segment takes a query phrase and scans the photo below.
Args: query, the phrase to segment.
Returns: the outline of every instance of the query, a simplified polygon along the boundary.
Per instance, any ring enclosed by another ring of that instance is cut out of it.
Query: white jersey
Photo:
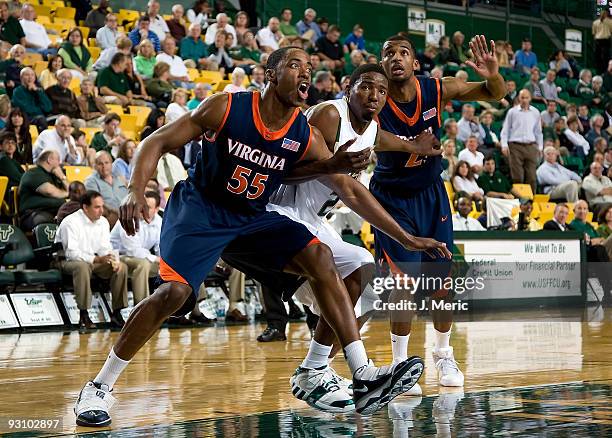
[[[325,205],[328,211],[338,199],[336,194],[329,188],[317,180],[313,180],[297,185],[282,185],[271,197],[266,210],[276,211],[298,222],[305,224],[313,232],[329,225],[324,221],[320,212]],[[309,120],[316,109],[324,105],[333,105],[337,109],[340,116],[340,127],[334,147],[334,153],[342,145],[350,140],[355,139],[354,143],[349,147],[347,151],[359,151],[374,146],[378,132],[378,125],[376,121],[371,121],[363,134],[359,135],[354,130],[350,121],[348,103],[344,98],[330,101],[323,102],[309,109],[305,114]]]

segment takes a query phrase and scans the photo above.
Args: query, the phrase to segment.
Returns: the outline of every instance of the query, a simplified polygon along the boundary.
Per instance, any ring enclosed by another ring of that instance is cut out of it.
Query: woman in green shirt
[[[612,235],[612,205],[608,205],[605,209],[601,210],[598,217],[598,223],[600,224],[597,230],[598,235],[604,239]]]
[[[93,63],[90,53],[84,44],[82,32],[79,28],[74,28],[69,32],[67,37],[68,41],[63,44],[57,54],[63,58],[65,68],[70,69],[74,77],[76,77],[81,80],[88,76],[92,69]]]
[[[144,39],[138,46],[138,55],[134,59],[134,64],[136,73],[140,75],[144,79],[151,79],[153,76],[153,72],[156,62],[155,52],[153,44],[150,39]]]
[[[174,88],[169,81],[170,77],[170,66],[164,62],[160,62],[155,65],[152,79],[147,82],[146,89],[147,93],[152,97],[153,101],[158,108],[166,108],[170,102]]]
[[[24,173],[24,170],[14,157],[17,146],[16,137],[13,132],[3,130],[0,133],[0,145],[1,149],[0,154],[0,176],[4,176],[8,177],[8,185],[5,194],[5,200],[10,192],[12,187],[19,186],[21,178]]]

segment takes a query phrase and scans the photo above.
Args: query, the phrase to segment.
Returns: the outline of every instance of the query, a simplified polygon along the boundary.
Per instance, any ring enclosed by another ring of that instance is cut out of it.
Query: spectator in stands
[[[4,94],[5,95],[0,95],[0,129],[4,128],[5,127],[8,120],[8,116],[11,109],[11,104],[10,99],[8,95]]]
[[[500,102],[502,106],[507,109],[512,108],[514,100],[518,97],[518,93],[516,89],[516,82],[513,80],[506,80],[505,85],[506,83],[506,90],[507,92],[504,98]]]
[[[249,17],[247,13],[243,11],[239,11],[235,16],[235,20],[234,27],[236,31],[237,45],[239,46],[244,44],[244,36],[245,32],[249,30]],[[282,32],[279,33],[282,35]]]
[[[100,193],[104,200],[104,215],[109,221],[111,228],[113,227],[118,218],[118,212],[119,206],[128,193],[127,187],[123,179],[113,175],[112,170],[112,157],[107,151],[103,150],[96,153],[95,166],[95,172],[86,178],[84,182],[86,188]]]
[[[309,89],[306,104],[310,106],[313,106],[321,102],[334,99],[335,95],[333,92],[333,76],[328,71],[321,71],[316,74],[313,85]]]
[[[440,37],[438,44],[438,52],[434,60],[436,65],[445,65],[450,62],[453,64],[450,60],[450,40],[448,36],[444,35],[445,36]]]
[[[551,128],[555,125],[553,124],[561,117],[557,111],[557,104],[555,100],[551,100],[547,102],[546,110],[541,111],[541,116],[542,126],[545,128]]]
[[[165,124],[165,115],[161,110],[155,109],[157,110],[152,110],[147,119],[145,127],[141,133],[140,136],[141,141],[145,139],[149,135],[153,132],[161,127]]]
[[[194,91],[194,97],[187,102],[187,107],[190,111],[196,108],[206,97],[208,92],[208,88],[206,84],[200,82],[195,85]]]
[[[230,70],[235,65],[227,50],[225,42],[226,40],[226,32],[222,30],[216,34],[215,42],[213,46],[209,46],[209,52],[210,54],[208,59],[212,64],[217,65],[218,70],[224,75],[226,70]]]
[[[356,68],[366,63],[362,52],[358,50],[353,50],[350,54],[350,62],[346,63],[343,70],[343,74],[350,76]]]
[[[161,49],[161,44],[159,39],[156,33],[150,30],[151,21],[148,15],[144,15],[139,18],[138,24],[133,30],[129,32],[128,37],[132,40],[133,47],[137,47],[143,40],[149,40],[153,45],[154,51],[158,53]]]
[[[107,113],[108,109],[102,97],[98,96],[92,80],[86,79],[81,82],[80,88],[81,93],[77,98],[77,104],[80,112],[80,116],[85,122],[86,126],[93,127],[99,126],[103,121],[104,117]]]
[[[83,328],[95,328],[88,315],[87,311],[91,306],[92,295],[91,286],[91,274],[110,280],[110,288],[112,296],[112,304],[111,327],[120,328],[125,324],[121,314],[121,309],[127,307],[127,289],[128,269],[124,263],[115,258],[110,240],[110,230],[108,220],[103,216],[104,200],[100,193],[88,190],[81,200],[81,209],[63,219],[57,230],[55,241],[63,245],[65,259],[58,262],[60,270],[72,276],[77,305],[80,311],[79,326]]]
[[[135,73],[131,56],[126,56],[126,67],[125,72],[128,82],[129,88],[132,94],[132,105],[139,106],[146,106],[153,110],[157,106],[152,102],[152,98],[147,93],[144,81],[139,75]]]
[[[419,63],[419,70],[414,74],[423,75],[429,77],[431,76],[431,72],[434,68],[435,64],[434,60],[436,55],[436,50],[435,45],[427,44],[424,50],[417,53],[417,59]]]
[[[63,68],[63,59],[58,55],[51,55],[48,60],[48,64],[47,68],[42,71],[39,76],[39,82],[42,88],[46,89],[53,85],[57,84],[58,80],[56,75],[59,70]]]
[[[584,159],[588,155],[590,148],[588,141],[580,134],[579,129],[580,122],[576,116],[573,116],[568,119],[567,124],[567,128],[563,132],[564,134],[571,144],[570,152],[574,155]]]
[[[27,231],[31,230],[37,225],[41,223],[53,222],[55,215],[67,196],[68,182],[60,166],[60,154],[53,149],[49,149],[40,154],[36,160],[36,166],[27,170],[22,177],[19,187],[19,207],[20,227]]]
[[[603,209],[601,209],[598,216],[598,222],[599,226],[596,230],[599,236],[605,239],[612,235],[612,204]]]
[[[110,238],[113,248],[119,252],[121,261],[127,266],[132,285],[134,296],[134,304],[137,304],[149,296],[149,278],[157,276],[159,269],[159,249],[162,220],[158,213],[160,206],[160,198],[159,193],[152,191],[146,191],[145,196],[146,207],[148,211],[148,218],[141,219],[138,231],[132,236],[127,235],[120,222],[116,223],[110,234]]]
[[[526,198],[521,198],[520,201],[519,211],[516,215],[511,218],[516,225],[516,231],[539,231],[543,228],[541,224],[535,219],[531,217],[533,209],[533,200]]]
[[[584,136],[589,132],[590,128],[589,118],[590,118],[589,110],[589,106],[586,104],[579,104],[577,116],[579,123],[579,132]]]
[[[260,29],[257,33],[256,39],[258,43],[261,50],[267,53],[270,53],[276,50],[280,47],[280,43],[283,38],[283,36],[280,30],[280,23],[277,17],[271,17],[268,21],[268,25]]]
[[[508,53],[506,46],[506,42],[502,40],[497,40],[495,43],[495,54],[498,64],[500,68],[508,68],[512,67],[512,65],[509,58]]]
[[[57,54],[57,49],[51,41],[44,26],[36,22],[36,12],[31,4],[25,3],[22,8],[22,17],[19,21],[25,35],[25,46],[27,51],[38,53],[42,55],[46,59],[51,54]]]
[[[559,77],[572,78],[573,74],[571,66],[569,62],[566,58],[565,52],[562,50],[556,50],[551,57],[549,61],[549,68],[555,71],[556,75]]]
[[[197,155],[202,149],[201,140],[194,140],[185,145],[181,148],[174,152],[174,153],[181,161],[185,169],[190,169],[191,165],[195,163]]]
[[[4,81],[6,92],[11,98],[14,89],[21,85],[21,72],[26,67],[23,63],[25,55],[25,46],[18,44],[16,44],[9,49],[9,59],[4,63],[5,71],[5,77]]]
[[[193,7],[186,12],[187,19],[190,23],[194,23],[200,25],[202,31],[205,31],[208,26],[208,21],[210,17],[211,9],[207,0],[195,0]]]
[[[261,61],[261,53],[258,48],[257,42],[252,32],[248,31],[243,34],[243,45],[239,46],[234,49],[229,51],[230,56],[238,66],[242,68],[248,73],[252,73],[252,69]]]
[[[26,43],[26,40],[24,31],[18,19],[9,13],[9,4],[5,1],[0,1],[0,40],[7,41],[9,44],[14,45],[19,44],[25,47]]]
[[[598,138],[603,137],[609,143],[609,136],[607,132],[603,129],[604,121],[604,117],[600,114],[596,114],[591,117],[590,122],[590,129],[585,138],[589,143],[593,147],[595,147],[595,142]]]
[[[603,77],[598,75],[593,77],[592,82],[593,95],[591,99],[588,103],[590,107],[595,108],[599,108],[603,109],[605,103],[608,99],[606,92],[611,93],[611,91],[609,91],[603,87]]]
[[[189,26],[188,35],[180,41],[180,46],[179,50],[180,56],[185,61],[185,65],[191,68],[196,68],[207,69],[209,63],[207,59],[208,51],[206,44],[201,40],[201,28],[197,23],[193,23]],[[189,65],[187,61],[193,61],[189,63]]]
[[[522,88],[529,91],[531,95],[534,102],[542,103],[546,104],[546,100],[540,85],[540,71],[537,67],[531,68],[530,79]]]
[[[457,121],[451,118],[445,120],[443,125],[444,129],[444,134],[441,139],[442,143],[443,142],[448,139],[451,139],[455,141],[455,146],[458,151],[463,150],[465,146],[463,142],[457,138],[458,130]]]
[[[340,81],[340,91],[336,94],[335,99],[341,99],[345,97],[347,93],[346,93],[348,89],[350,82],[350,75],[343,75]]]
[[[465,39],[465,35],[460,31],[456,31],[453,35],[450,44],[449,61],[459,65],[463,65],[468,58],[468,50],[464,43]]]
[[[485,132],[475,115],[475,109],[473,105],[469,104],[464,104],[462,110],[462,116],[457,125],[458,130],[457,137],[460,140],[465,143],[469,136],[475,136],[477,141],[477,146],[479,146],[483,143]]]
[[[523,38],[521,50],[518,50],[515,54],[515,69],[522,73],[529,74],[532,69],[537,66],[537,62],[538,63],[536,54],[532,50],[532,44],[530,38]]]
[[[455,171],[452,176],[451,181],[455,192],[464,192],[468,194],[476,201],[481,202],[484,198],[484,193],[483,189],[479,187],[474,176],[472,169],[466,161],[459,160],[456,166]]]
[[[313,8],[309,8],[304,11],[304,15],[303,19],[299,21],[296,25],[297,30],[300,36],[305,39],[310,41],[313,45],[317,40],[323,36],[323,34],[319,26],[315,21],[316,17],[316,12]]]
[[[473,174],[477,175],[481,172],[483,167],[484,157],[483,153],[477,150],[478,148],[478,138],[474,135],[470,135],[466,141],[466,148],[461,151],[458,155],[458,160],[467,162],[470,167]]]
[[[311,76],[313,80],[314,78],[319,71],[328,71],[328,70],[325,65],[323,65],[320,55],[317,53],[313,53],[311,54],[310,55],[310,60],[312,67],[312,69]],[[263,62],[262,65],[264,65]]]
[[[604,123],[602,127],[602,129],[607,130],[608,134],[612,135],[612,100],[610,100],[606,105],[603,115],[604,119]]]
[[[14,155],[16,160],[21,164],[33,164],[32,151],[32,139],[29,129],[30,125],[27,117],[20,108],[13,108],[10,112],[6,126],[3,130],[3,132],[9,132],[14,134],[16,139],[16,151]]]
[[[472,199],[468,196],[463,195],[459,197],[456,203],[456,208],[457,212],[453,214],[452,218],[454,231],[486,231],[479,221],[469,216],[472,210]]]
[[[569,209],[566,203],[558,203],[555,207],[552,219],[543,224],[543,230],[554,231],[569,231],[569,224],[566,222],[569,215]]]
[[[450,181],[452,175],[454,174],[456,166],[458,163],[458,159],[455,153],[455,141],[452,139],[447,139],[442,142],[442,155],[443,159],[447,164],[447,166],[443,173],[443,178],[448,181]]]
[[[52,108],[49,114],[50,115],[58,116],[63,114],[69,116],[72,120],[73,127],[81,128],[85,126],[85,121],[79,117],[81,117],[81,113],[78,106],[77,98],[73,91],[69,88],[72,78],[71,70],[67,69],[63,69],[56,73],[59,81],[57,84],[50,87],[45,91],[49,99],[52,103]],[[48,118],[48,120],[52,120],[52,118]]]
[[[80,200],[86,192],[86,189],[83,183],[79,181],[74,181],[69,184],[68,195],[68,201],[63,204],[59,209],[55,218],[55,223],[60,224],[64,218],[73,213],[77,211],[81,208],[81,204]]]
[[[589,223],[587,221],[589,210],[587,202],[583,200],[578,200],[574,206],[574,218],[569,225],[570,229],[584,233],[585,240],[587,244],[587,261],[592,262],[609,262],[608,252],[612,252],[612,239],[604,240],[597,232],[593,226]]]
[[[99,89],[100,94],[106,103],[115,104],[125,107],[131,104],[133,98],[125,71],[127,63],[127,56],[119,52],[113,56],[110,66],[100,71],[96,79],[96,83]]]
[[[603,86],[604,90],[608,92],[609,97],[612,92],[612,80],[612,59],[610,59],[607,65],[607,69],[603,75]]]
[[[537,168],[537,178],[538,184],[542,187],[544,194],[549,194],[551,200],[564,200],[568,202],[576,202],[578,199],[578,194],[582,180],[576,173],[564,167],[557,162],[559,152],[553,147],[548,147],[544,149],[544,162]]]
[[[5,198],[9,198],[6,195],[10,193],[12,187],[18,187],[24,173],[24,169],[16,158],[17,140],[13,132],[2,130],[4,131],[0,131],[0,176],[4,176],[8,177],[8,184],[6,188]]]
[[[123,180],[126,188],[131,177],[131,171],[130,164],[134,155],[136,144],[133,140],[129,139],[120,144],[117,156],[112,165],[112,174],[116,177]]]
[[[113,112],[108,112],[103,119],[103,130],[95,133],[92,139],[91,146],[96,152],[105,151],[112,155],[116,155],[119,148],[125,141],[125,139],[121,133],[120,128],[121,119],[119,115]]]
[[[118,29],[118,19],[116,15],[112,13],[108,13],[105,18],[105,25],[99,29],[95,34],[96,42],[97,46],[104,50],[116,46],[117,40],[122,35]]]
[[[556,73],[553,69],[549,69],[546,74],[546,77],[539,82],[540,89],[544,98],[548,101],[554,101],[563,107],[568,103],[562,99],[558,98],[558,93],[557,86],[555,82],[556,77]]]
[[[153,70],[157,62],[154,48],[153,44],[151,40],[145,39],[139,44],[138,49],[138,53],[134,60],[135,70],[142,78],[147,80],[153,78]]]
[[[486,156],[491,155],[502,146],[497,135],[493,130],[493,125],[494,117],[492,111],[483,111],[480,117],[480,123],[485,133],[482,144],[479,149]]]
[[[170,35],[170,31],[167,24],[163,18],[159,13],[160,9],[160,4],[158,0],[150,0],[147,4],[147,10],[146,14],[150,20],[150,30],[156,34],[160,42],[163,43],[165,41],[166,37]]]
[[[166,24],[169,30],[170,35],[174,38],[176,44],[178,45],[182,39],[186,37],[187,33],[186,31],[187,27],[187,24],[184,17],[184,7],[180,4],[176,4],[172,6],[172,18],[166,21]]]
[[[73,129],[70,117],[61,115],[55,119],[55,129],[47,129],[40,133],[35,142],[33,148],[33,158],[35,162],[44,151],[51,149],[55,150],[58,154],[60,158],[60,163],[64,163],[76,165],[81,164],[85,155],[76,145],[74,140],[71,135]]]
[[[108,0],[100,0],[98,7],[90,10],[85,19],[85,26],[90,27],[90,35],[97,35],[97,31],[101,28],[105,26],[106,20],[106,16],[110,13],[109,4]]]
[[[601,16],[592,22],[592,34],[594,39],[595,53],[595,61],[597,72],[602,73],[605,69],[607,64],[610,60],[610,40],[612,37],[612,20],[609,15],[608,10],[604,7],[601,12]]]
[[[365,53],[365,39],[363,35],[364,33],[363,27],[359,24],[354,24],[352,31],[345,39],[343,45],[343,49],[345,53],[350,53],[355,50],[358,50]]]
[[[315,47],[325,66],[332,71],[341,70],[344,66],[344,54],[342,46],[339,41],[341,30],[336,26],[332,24],[326,34],[318,39],[315,44]]]
[[[530,184],[534,193],[536,192],[536,168],[540,152],[543,148],[543,139],[540,114],[536,108],[530,105],[531,95],[529,91],[524,89],[519,92],[519,105],[514,107],[509,110],[504,121],[501,136],[502,153],[509,158],[510,170],[513,183],[525,183]]]
[[[216,17],[216,23],[212,24],[207,28],[205,36],[205,40],[206,44],[211,45],[215,43],[217,36],[218,31],[222,30],[233,35],[233,42],[232,47],[237,45],[237,38],[235,28],[229,24],[229,20],[228,16],[224,13],[219,13]]]
[[[477,181],[478,186],[482,188],[486,197],[509,199],[514,199],[518,193],[514,193],[513,190],[512,185],[505,175],[504,175],[496,169],[495,159],[492,156],[485,158],[483,170]]]
[[[81,30],[78,27],[73,29],[68,33],[66,42],[61,47],[58,53],[63,59],[65,68],[70,69],[74,77],[75,77],[81,80],[88,76],[92,70],[93,62],[91,55],[84,42]]]
[[[592,82],[592,74],[590,70],[585,68],[580,71],[578,84],[576,85],[575,92],[576,96],[586,103],[590,102],[594,95],[594,94],[591,82]]]
[[[20,74],[21,84],[15,90],[11,100],[13,107],[18,107],[27,115],[32,124],[36,125],[39,132],[43,131],[47,127],[47,123],[45,115],[49,113],[52,108],[52,104],[42,88],[36,86],[36,77],[34,72],[31,68],[27,67],[22,69]]]
[[[158,54],[156,57],[158,63],[163,62],[170,66],[170,80],[174,86],[183,88],[192,89],[195,85],[190,81],[187,69],[181,57],[176,55],[176,44],[173,38],[168,38],[163,41],[162,46],[163,52]]]
[[[157,179],[161,187],[165,190],[172,190],[179,181],[186,179],[187,175],[182,162],[177,156],[169,153],[164,153],[160,159],[157,166]]]
[[[246,75],[245,71],[240,67],[236,67],[233,71],[231,81],[231,83],[226,85],[223,91],[225,92],[234,93],[243,91],[247,91],[243,84],[245,79]]]
[[[146,83],[146,87],[147,93],[151,96],[157,107],[162,108],[166,108],[170,102],[174,88],[169,81],[170,77],[170,66],[164,62],[160,62],[155,65],[152,79]]]
[[[585,177],[582,184],[585,193],[586,199],[593,210],[596,214],[603,209],[607,209],[612,203],[612,181],[608,177],[603,175],[603,165],[594,161],[590,166],[590,174]]]
[[[81,151],[81,155],[86,158],[82,164],[88,166],[93,167],[95,160],[95,155],[96,151],[92,148],[89,147],[89,143],[86,134],[82,130],[74,129],[71,134],[72,138],[74,139],[76,148]]]
[[[309,42],[308,39],[303,39],[298,32],[297,27],[291,24],[292,18],[292,12],[290,8],[285,8],[281,10],[280,21],[280,30],[289,45],[292,46],[303,47],[305,42]]]
[[[112,59],[116,53],[122,53],[126,55],[127,59],[131,60],[132,47],[132,43],[129,38],[124,36],[120,36],[117,41],[115,46],[105,49],[101,52],[99,57],[93,65],[93,69],[96,71],[100,71],[110,66]]]
[[[186,105],[187,99],[187,94],[185,90],[179,88],[179,89],[174,90],[173,94],[172,101],[166,110],[166,119],[167,123],[171,123],[190,111]]]
[[[258,65],[252,69],[251,77],[251,81],[248,87],[247,86],[247,91],[257,91],[262,92],[265,87],[265,71],[263,67]]]

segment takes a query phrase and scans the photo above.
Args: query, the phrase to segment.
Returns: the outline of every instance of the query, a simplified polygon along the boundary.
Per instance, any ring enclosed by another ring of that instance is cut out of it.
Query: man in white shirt
[[[157,63],[164,62],[170,66],[170,79],[176,87],[182,88],[193,89],[195,84],[190,81],[187,68],[184,63],[184,61],[180,56],[176,55],[176,41],[172,38],[167,38],[162,43],[162,52],[157,55],[156,58]]]
[[[540,112],[534,107],[530,105],[531,99],[531,94],[528,90],[524,89],[519,92],[519,105],[514,107],[509,110],[504,121],[501,133],[501,142],[502,152],[509,160],[511,175],[513,183],[526,183],[531,185],[532,191],[536,193],[536,170],[541,150],[543,149],[543,138]]]
[[[111,243],[114,249],[119,252],[121,261],[127,265],[132,283],[135,305],[149,296],[149,277],[155,277],[159,270],[159,248],[162,220],[158,214],[160,205],[160,196],[158,192],[149,191],[144,194],[150,218],[140,221],[139,230],[132,236],[127,235],[120,222],[116,223],[110,234]]]
[[[105,25],[96,32],[96,40],[97,46],[104,50],[116,46],[116,42],[118,37],[122,35],[118,30],[118,20],[116,14],[109,13],[105,19]]]
[[[40,133],[33,146],[33,160],[36,161],[39,155],[46,150],[54,150],[59,154],[61,163],[74,165],[83,163],[83,154],[80,147],[77,147],[75,141],[71,135],[73,128],[71,123],[71,119],[67,116],[62,115],[57,118],[55,122],[55,129],[47,129]]]
[[[482,145],[486,134],[483,127],[475,116],[475,109],[473,105],[469,104],[464,104],[462,108],[462,118],[458,121],[457,126],[458,129],[457,138],[461,141],[465,143],[470,135],[474,135],[477,139],[477,146]]]
[[[478,146],[478,139],[475,135],[471,135],[467,138],[466,145],[465,143],[466,148],[461,151],[458,155],[458,160],[461,161],[462,160],[467,162],[471,168],[476,177],[481,173],[483,166],[484,161],[484,157],[483,153],[477,150]]]
[[[280,23],[277,17],[271,17],[268,22],[268,26],[264,27],[257,32],[256,39],[260,47],[263,52],[270,53],[280,48],[279,44],[283,36],[280,30]]]
[[[87,313],[92,301],[91,280],[92,274],[105,279],[110,279],[110,286],[112,297],[112,307],[111,326],[119,328],[125,323],[119,311],[127,306],[127,266],[114,255],[110,239],[110,230],[108,221],[102,216],[104,205],[103,197],[97,192],[89,190],[81,199],[81,209],[63,219],[56,233],[55,242],[62,244],[65,260],[59,261],[59,266],[62,271],[72,276],[77,305],[80,311],[80,318],[79,325],[83,328],[95,328]]]
[[[52,55],[57,53],[57,48],[53,46],[51,41],[44,26],[36,22],[36,12],[32,5],[28,4],[24,4],[22,8],[22,17],[19,21],[25,34],[26,50],[29,51],[39,53],[45,57]]]
[[[588,154],[590,149],[590,145],[586,139],[580,134],[579,130],[580,122],[576,116],[570,116],[567,121],[567,128],[564,129],[563,133],[567,138],[574,146],[574,155],[575,155],[584,159]]]
[[[578,198],[578,194],[582,180],[577,174],[557,163],[558,153],[557,149],[552,146],[549,146],[544,149],[544,155],[545,161],[537,168],[537,176],[538,184],[543,187],[543,192],[550,195],[550,200],[558,200],[563,199],[569,202],[577,202]]]
[[[235,47],[237,44],[237,37],[235,29],[232,25],[229,24],[229,20],[228,16],[224,13],[219,13],[216,17],[216,23],[212,24],[207,28],[205,36],[205,43],[208,45],[214,45],[216,36],[218,30],[223,30],[233,35],[233,42],[231,47]]]
[[[162,42],[170,35],[170,31],[167,24],[161,15],[159,15],[160,8],[160,4],[158,0],[150,0],[147,5],[148,7],[147,14],[150,19],[150,30],[156,34],[161,42]]]
[[[165,190],[172,190],[179,181],[186,179],[187,173],[180,159],[175,155],[166,152],[160,159],[157,166],[157,179],[161,187]]]
[[[469,216],[472,209],[472,200],[467,197],[461,197],[457,202],[457,212],[452,216],[453,226],[453,231],[486,231],[486,229],[481,225],[479,221]]]
[[[612,181],[608,177],[603,175],[603,166],[598,162],[593,162],[590,166],[590,174],[584,178],[582,186],[585,192],[586,198],[594,213],[597,214],[603,209],[607,208],[608,204],[612,203]]]

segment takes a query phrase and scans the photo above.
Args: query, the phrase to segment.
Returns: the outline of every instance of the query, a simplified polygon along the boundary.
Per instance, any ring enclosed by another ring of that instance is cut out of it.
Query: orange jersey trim
[[[285,136],[300,112],[300,108],[295,108],[294,112],[290,118],[280,130],[274,131],[269,130],[262,121],[259,109],[259,104],[260,92],[253,92],[252,101],[253,121],[259,132],[265,140],[277,140]]]
[[[439,127],[443,126],[442,125],[441,120],[441,113],[442,115],[441,106],[441,90],[440,79],[436,79],[437,95],[437,114]]]
[[[224,126],[229,115],[230,110],[232,102],[232,95],[231,93],[227,93],[228,99],[227,106],[222,120],[220,125],[216,130],[213,136],[209,138],[206,134],[204,136],[207,140],[211,142],[215,141],[219,133],[222,129]]]
[[[298,160],[299,161],[301,161],[306,155],[311,146],[313,138],[313,130],[311,125],[309,125],[310,132],[309,135],[309,139],[306,147],[304,150],[304,151]]]
[[[307,243],[306,247],[309,247],[313,245],[319,244],[323,243],[316,237],[313,237],[313,239]]]
[[[162,259],[160,257],[159,266],[159,274],[161,278],[165,281],[172,281],[181,283],[186,285],[190,285],[185,279],[172,268]]]
[[[416,84],[416,99],[417,99],[415,112],[414,112],[413,116],[409,117],[398,107],[391,97],[387,96],[387,101],[395,115],[402,121],[410,126],[416,124],[419,119],[421,115],[421,88],[418,79],[414,77]]]
[[[387,253],[383,249],[383,254],[386,260],[389,265],[390,270],[393,275],[402,275],[403,273],[401,269],[393,262]]]

